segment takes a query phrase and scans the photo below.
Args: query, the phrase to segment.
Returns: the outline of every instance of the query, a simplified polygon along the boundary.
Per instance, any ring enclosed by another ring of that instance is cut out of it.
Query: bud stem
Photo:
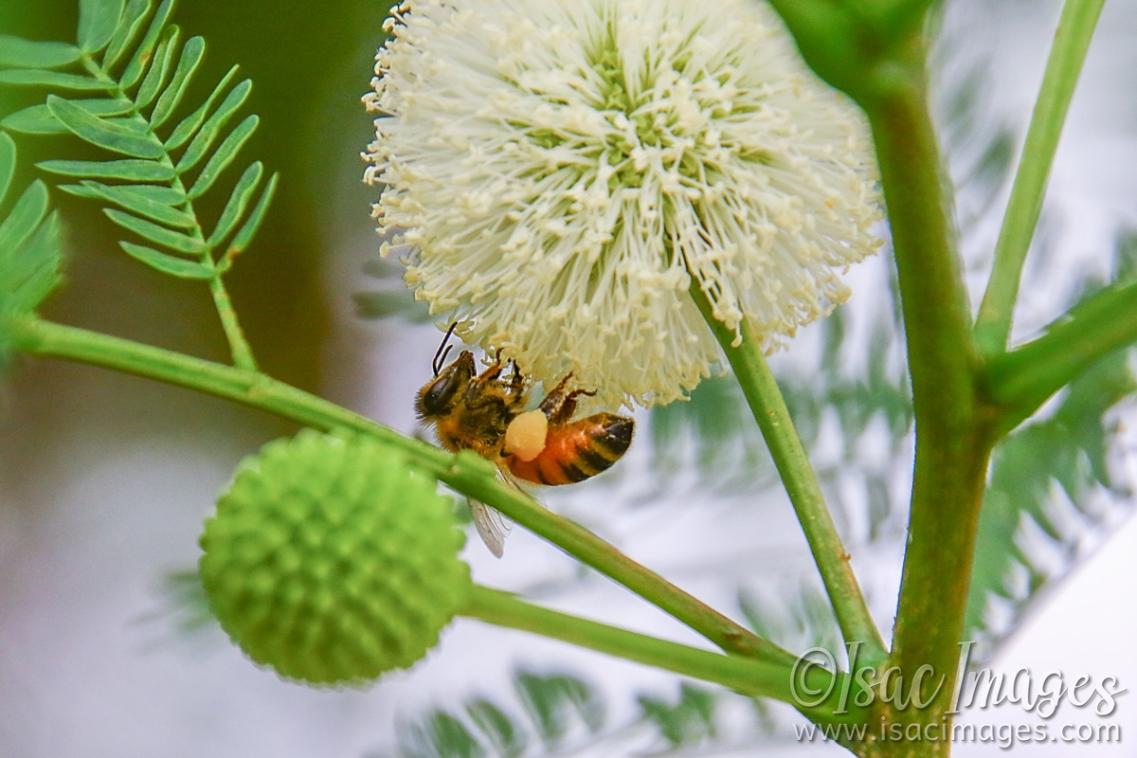
[[[807,679],[799,683],[812,692],[841,692],[841,680],[848,674],[835,674],[819,667],[793,667],[712,652],[657,638],[534,605],[506,592],[475,584],[468,607],[459,614],[497,625],[532,632],[591,649],[725,686],[747,695],[770,697],[799,707],[803,714],[820,723],[843,721],[857,722],[865,716],[854,709],[841,713],[824,705],[804,709],[795,693],[795,674],[803,674]]]
[[[12,320],[8,325],[13,347],[29,353],[96,365],[173,384],[243,403],[321,430],[346,429],[369,435],[411,456],[416,463],[456,489],[500,510],[503,514],[656,605],[725,650],[771,663],[790,664],[794,656],[735,622],[627,556],[577,523],[558,515],[501,481],[490,463],[473,453],[454,455],[439,448],[409,438],[349,410],[260,373],[229,366],[87,330],[26,317]]]

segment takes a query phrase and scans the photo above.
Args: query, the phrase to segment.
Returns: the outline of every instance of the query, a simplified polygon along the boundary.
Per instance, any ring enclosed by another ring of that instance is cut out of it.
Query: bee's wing
[[[498,558],[502,557],[504,550],[504,543],[512,525],[496,510],[476,500],[467,499],[475,528],[482,540],[493,555]]]
[[[505,540],[513,525],[499,511],[476,500],[468,499],[474,525],[477,532],[492,554],[499,558],[503,556]],[[499,474],[504,481],[524,493],[528,492],[507,469],[499,468]]]

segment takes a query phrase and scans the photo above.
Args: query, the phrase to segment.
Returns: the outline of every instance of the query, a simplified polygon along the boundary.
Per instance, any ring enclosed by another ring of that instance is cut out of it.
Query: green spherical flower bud
[[[212,610],[227,633],[253,661],[270,666],[285,677],[321,684],[362,684],[389,670],[411,666],[436,644],[440,631],[466,602],[471,586],[468,566],[457,556],[465,538],[456,525],[450,500],[437,492],[435,480],[380,443],[368,438],[326,435],[307,430],[294,438],[274,441],[241,463],[231,484],[218,501],[217,512],[204,526],[200,572]]]

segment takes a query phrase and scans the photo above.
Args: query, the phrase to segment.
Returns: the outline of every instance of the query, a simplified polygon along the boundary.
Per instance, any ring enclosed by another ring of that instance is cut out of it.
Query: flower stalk
[[[881,635],[874,622],[852,567],[850,554],[846,550],[827,506],[815,473],[797,433],[781,392],[760,348],[760,342],[749,320],[743,320],[737,335],[714,317],[711,304],[694,280],[691,287],[691,296],[722,348],[765,440],[788,494],[813,556],[846,643],[858,641],[864,644],[864,659],[871,667],[883,662],[887,654]]]

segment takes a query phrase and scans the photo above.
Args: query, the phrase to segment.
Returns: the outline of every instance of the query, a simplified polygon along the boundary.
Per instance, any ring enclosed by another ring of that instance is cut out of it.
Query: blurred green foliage
[[[1109,461],[1122,423],[1109,412],[1137,391],[1137,382],[1130,365],[1131,351],[1118,351],[1106,357],[1077,379],[1033,421],[1016,431],[995,450],[980,525],[966,623],[969,637],[985,643],[978,655],[989,655],[1000,638],[1012,631],[1015,622],[1086,555],[1084,540],[1111,520],[1119,502],[1132,504],[1132,484],[1117,476]],[[1121,230],[1114,251],[1114,281],[1125,281],[1133,276],[1137,254],[1137,237],[1132,230]],[[1088,279],[1080,282],[1080,302],[1099,290],[1105,283]],[[992,604],[1007,611],[1002,619],[991,616]]]
[[[249,255],[229,281],[237,309],[267,372],[308,387],[318,382],[321,339],[326,329],[326,309],[320,284],[321,259],[343,248],[346,239],[370,239],[372,226],[366,210],[374,192],[356,181],[363,170],[357,154],[371,138],[371,125],[358,100],[369,85],[374,51],[382,41],[381,23],[385,7],[335,0],[319,5],[262,2],[218,3],[182,0],[172,15],[186,37],[202,34],[209,42],[201,78],[215,81],[235,62],[255,84],[247,106],[262,116],[261,127],[248,143],[247,151],[282,173],[282,184],[260,234],[257,255]],[[62,319],[97,324],[144,339],[162,339],[159,323],[176,321],[183,329],[166,340],[186,339],[174,346],[220,356],[226,351],[206,293],[189,294],[181,282],[157,282],[142,266],[108,264],[107,257],[115,255],[112,224],[89,209],[67,206],[63,197],[60,204],[72,230],[70,236],[76,276],[84,282],[83,292],[66,291],[52,311]],[[78,16],[76,0],[8,0],[0,5],[0,33],[40,40],[74,41]],[[98,152],[73,145],[66,137],[48,137],[21,140],[25,171],[38,160],[61,158],[98,159]],[[16,87],[0,85],[0,117],[36,102],[36,94]],[[201,203],[204,214],[216,218],[225,197]],[[157,303],[159,321],[139,317],[139,309]],[[140,301],[139,290],[153,291]]]
[[[0,132],[0,371],[4,368],[7,353],[4,320],[33,312],[58,284],[60,276],[61,243],[58,214],[50,210],[47,186],[37,180],[21,192],[9,192],[11,181],[17,166],[17,150],[14,141],[6,134]]]
[[[436,708],[400,726],[398,746],[394,751],[380,750],[370,753],[369,758],[396,755],[400,758],[518,758],[522,756],[587,753],[590,748],[620,752],[626,748],[612,747],[630,738],[637,745],[636,753],[646,746],[659,754],[713,742],[719,734],[719,706],[726,700],[742,700],[742,696],[714,691],[685,682],[678,684],[678,696],[639,693],[631,719],[622,723],[609,723],[605,718],[604,699],[597,684],[570,673],[540,673],[520,667],[513,674],[513,698],[476,696],[469,699],[459,708]],[[767,727],[759,707],[755,727],[761,731]]]

